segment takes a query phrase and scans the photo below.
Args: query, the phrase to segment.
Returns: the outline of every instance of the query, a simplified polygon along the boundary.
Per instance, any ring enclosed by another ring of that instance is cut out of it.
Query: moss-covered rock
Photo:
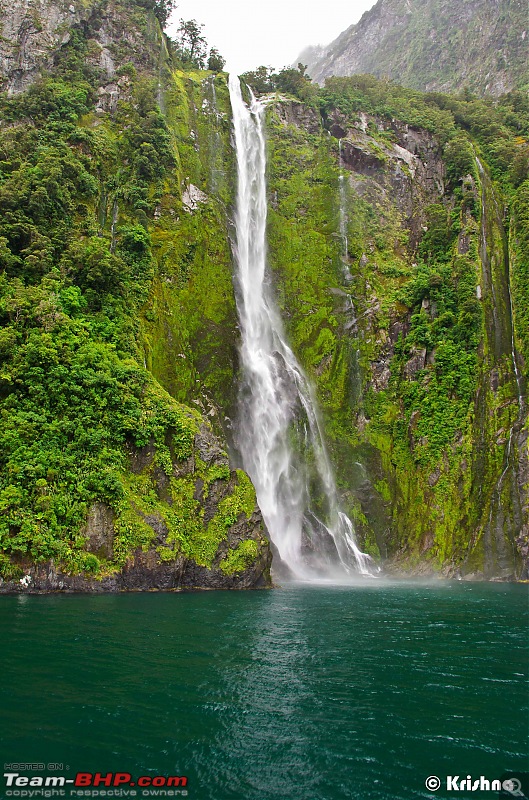
[[[407,122],[421,117],[420,104],[411,110],[403,96],[401,109],[389,90],[385,103],[391,113],[372,114],[360,109],[379,103],[378,86],[365,90],[361,80],[330,83],[323,117],[327,131],[318,132],[311,114],[292,110],[303,104],[279,98],[269,112],[269,244],[277,294],[293,346],[316,385],[344,497],[366,550],[387,559],[385,568],[450,575],[476,573],[489,577],[510,577],[522,574],[523,555],[514,542],[527,523],[527,505],[521,485],[526,444],[515,444],[526,414],[521,411],[512,351],[507,240],[501,217],[502,190],[479,168],[471,141],[448,119],[439,117],[440,135]],[[523,284],[523,259],[518,256],[517,291]]]
[[[232,278],[231,211],[236,178],[226,75],[184,68],[148,3],[74,1],[69,10],[50,2],[6,4],[0,58],[4,90],[0,97],[0,567],[4,590],[167,588],[194,586],[242,587],[267,582],[270,555],[251,485],[244,473],[233,471],[224,452],[238,386],[238,331]],[[320,91],[293,70],[299,97],[271,96],[268,114],[269,252],[275,290],[291,345],[316,387],[344,504],[354,521],[364,549],[401,569],[494,577],[518,576],[529,551],[529,479],[525,377],[527,357],[527,101],[517,92],[492,105],[470,98],[420,94],[368,76],[332,80]],[[22,31],[30,32],[18,50],[16,41]],[[275,88],[289,88],[279,75]]]
[[[203,587],[239,588],[269,584],[270,551],[253,490],[245,474],[230,470],[222,437],[220,408],[229,409],[234,389],[236,323],[226,208],[232,192],[229,103],[225,76],[182,70],[152,10],[111,0],[108,4],[76,3],[69,12],[50,3],[17,6],[10,11],[3,41],[5,85],[11,96],[1,95],[3,159],[0,169],[0,204],[2,208],[0,301],[2,452],[0,459],[0,575],[2,591],[91,590]],[[31,17],[42,51],[28,55],[27,68],[17,77],[10,68],[11,32],[24,29]]]

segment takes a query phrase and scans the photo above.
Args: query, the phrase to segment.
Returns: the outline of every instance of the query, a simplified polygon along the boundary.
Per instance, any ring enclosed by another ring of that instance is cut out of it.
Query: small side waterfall
[[[346,204],[345,176],[342,167],[342,141],[340,137],[338,141],[339,145],[339,166],[340,170],[339,179],[340,215],[340,235],[342,243],[342,258],[347,261],[348,253],[347,219]]]
[[[335,480],[323,437],[313,389],[286,340],[278,310],[274,301],[267,272],[266,233],[267,207],[265,170],[266,154],[263,124],[264,105],[251,94],[249,107],[243,102],[239,78],[230,75],[230,95],[233,113],[238,174],[236,217],[236,251],[238,306],[242,338],[241,350],[242,378],[238,432],[238,444],[245,468],[254,482],[259,503],[270,534],[282,560],[296,577],[308,579],[336,575],[373,574],[376,570],[369,556],[362,553],[357,546],[352,522],[340,508]]]
[[[348,256],[349,247],[347,227],[348,227],[347,204],[346,183],[347,179],[343,169],[342,158],[342,138],[338,139],[339,149],[339,225],[341,244],[341,258],[342,262],[344,279],[351,282],[352,278],[349,268],[348,263],[349,254]]]

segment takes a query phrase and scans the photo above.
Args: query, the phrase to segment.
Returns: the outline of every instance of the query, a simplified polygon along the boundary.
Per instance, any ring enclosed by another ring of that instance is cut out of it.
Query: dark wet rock
[[[430,487],[434,487],[438,482],[440,478],[441,474],[441,470],[439,466],[437,466],[434,470],[428,477],[428,483]]]
[[[384,390],[388,388],[389,383],[391,376],[391,372],[389,366],[389,359],[382,359],[371,363],[372,385],[378,391]]]
[[[412,351],[411,357],[406,364],[404,368],[404,376],[408,379],[413,379],[417,373],[425,368],[426,360],[426,349],[413,348]]]
[[[347,139],[342,139],[342,166],[364,175],[372,175],[384,168],[384,156],[383,151],[379,148],[375,149],[374,140],[370,140],[370,137],[366,137],[366,142],[362,141],[352,142]],[[368,146],[372,143],[372,149]]]
[[[317,134],[321,132],[322,124],[320,115],[316,110],[309,107],[303,103],[291,100],[283,100],[274,106],[276,113],[283,124],[301,128],[312,134]]]
[[[218,466],[229,466],[229,461],[228,457],[215,436],[206,426],[202,426],[200,430],[196,435],[195,440],[195,447],[201,459],[209,466],[214,464]]]
[[[161,591],[203,589],[236,589],[265,588],[271,586],[270,570],[272,558],[270,544],[265,534],[261,513],[256,509],[248,521],[242,513],[238,520],[229,527],[227,535],[220,545],[211,568],[199,565],[190,559],[180,556],[170,561],[161,561],[157,548],[166,545],[168,530],[163,520],[156,516],[144,515],[143,519],[158,534],[152,546],[145,551],[138,548],[120,572],[98,579],[83,575],[69,575],[58,570],[52,561],[38,564],[22,561],[20,565],[24,575],[18,580],[0,581],[0,594],[15,593],[42,594],[52,592],[78,592],[97,593],[131,591]],[[258,545],[258,555],[244,571],[229,575],[222,571],[220,564],[229,552],[248,539],[253,539]]]
[[[86,524],[81,533],[88,538],[86,549],[99,557],[108,559],[112,557],[113,550],[114,528],[114,521],[115,515],[112,509],[103,503],[97,502],[92,504],[89,510]]]

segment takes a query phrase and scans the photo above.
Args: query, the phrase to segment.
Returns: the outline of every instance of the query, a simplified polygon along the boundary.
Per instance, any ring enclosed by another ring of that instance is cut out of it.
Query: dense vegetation
[[[228,247],[223,209],[229,189],[223,155],[228,124],[213,103],[211,77],[189,71],[202,51],[190,58],[176,47],[155,79],[142,51],[118,69],[121,99],[111,114],[94,111],[102,75],[89,56],[97,49],[89,31],[78,28],[58,54],[56,68],[22,95],[0,96],[0,388],[2,431],[0,437],[0,576],[20,575],[22,564],[52,559],[65,571],[104,575],[123,566],[136,548],[155,544],[155,530],[144,521],[153,518],[169,532],[158,556],[164,561],[183,555],[209,567],[229,526],[243,513],[249,518],[256,502],[252,486],[242,472],[206,526],[203,505],[194,497],[199,479],[204,502],[214,481],[230,481],[230,468],[206,465],[194,451],[195,434],[206,424],[198,408],[181,404],[198,398],[202,411],[231,371],[232,343],[220,348],[214,330],[234,324]],[[103,504],[113,513],[115,534],[112,554],[87,552],[85,525],[92,504]],[[148,8],[164,23],[171,5],[139,1],[132,19],[155,38],[150,47],[160,49],[161,33],[138,9]],[[244,569],[257,554],[258,544],[250,539],[228,553],[220,568],[229,575]],[[203,202],[191,214],[182,191],[193,183],[216,194],[218,202]],[[140,472],[131,468],[136,453],[151,453]],[[215,350],[217,365],[201,378],[201,366]],[[160,77],[169,111],[161,114]],[[226,106],[227,92],[223,83],[218,102]],[[193,457],[191,474],[179,466]],[[214,264],[217,280],[212,288],[209,272]],[[199,132],[201,155],[192,136]]]
[[[456,97],[438,94],[423,94],[368,76],[329,79],[323,89],[312,87],[301,66],[289,89],[331,130],[352,131],[351,139],[378,164],[375,179],[354,174],[357,191],[347,190],[347,256],[344,263],[338,216],[338,155],[335,141],[283,123],[288,111],[271,116],[270,253],[280,275],[278,290],[295,346],[318,385],[344,488],[357,485],[356,499],[351,496],[352,510],[372,544],[381,525],[393,530],[390,539],[378,536],[378,548],[428,554],[442,564],[448,556],[462,560],[468,556],[469,529],[474,531],[474,545],[490,524],[488,504],[504,467],[504,441],[495,431],[510,429],[516,420],[517,389],[511,355],[507,295],[506,226],[511,225],[512,291],[518,350],[527,353],[527,246],[524,223],[527,213],[529,109],[525,95],[516,91],[496,102],[479,99],[466,92]],[[417,196],[411,218],[395,194],[394,165],[406,126],[422,133],[422,157],[444,164],[443,192],[420,201],[420,178],[410,183],[406,165],[402,169],[402,191]],[[248,76],[258,90],[283,92],[276,75],[259,70]],[[481,272],[483,235],[492,263],[495,298],[478,292],[492,292]],[[354,466],[353,452],[368,469],[372,486],[366,497],[366,475]],[[501,481],[506,510],[515,477]],[[478,396],[488,409],[481,423],[476,406]],[[475,453],[480,447],[488,451],[484,463],[478,465]],[[386,365],[389,377],[379,383],[376,370]],[[479,174],[478,156],[493,180]],[[500,387],[487,388],[499,370]],[[475,561],[476,568],[483,567],[483,549]],[[419,237],[413,230],[413,220],[421,222]],[[391,338],[394,329],[402,330],[395,342]],[[500,353],[495,353],[496,340],[501,338]]]
[[[219,432],[233,405],[237,382],[237,326],[231,274],[229,215],[234,179],[228,92],[220,53],[208,49],[198,22],[182,20],[175,43],[163,38],[160,28],[172,5],[141,0],[124,9],[116,0],[116,14],[138,34],[139,51],[126,38],[112,44],[118,100],[108,95],[94,32],[103,23],[98,10],[58,51],[53,70],[20,95],[0,96],[0,574],[17,576],[27,562],[53,560],[68,571],[106,575],[124,566],[135,549],[156,546],[161,562],[184,556],[210,568],[231,524],[252,515],[256,497],[244,473],[230,473],[225,457],[207,464],[196,451],[195,438],[207,419]],[[269,246],[278,297],[292,344],[317,386],[344,496],[368,550],[441,564],[462,562],[472,549],[475,569],[484,567],[483,543],[500,504],[511,514],[514,493],[509,432],[519,425],[510,338],[510,299],[513,306],[517,349],[529,359],[529,193],[528,170],[529,106],[525,94],[515,91],[493,102],[471,95],[424,94],[367,76],[330,79],[323,88],[315,87],[301,65],[275,73],[264,66],[244,76],[256,93],[277,92],[269,113]],[[115,533],[113,554],[87,552],[86,519],[95,503],[110,509]],[[228,576],[242,571],[258,555],[259,543],[251,538],[229,551],[218,566]],[[401,158],[408,131],[416,137],[421,168]],[[220,480],[230,489],[206,519],[203,508]],[[354,146],[359,168],[338,150],[337,135]],[[167,532],[163,546],[158,546],[152,519]],[[347,247],[340,229],[340,201],[346,223]]]

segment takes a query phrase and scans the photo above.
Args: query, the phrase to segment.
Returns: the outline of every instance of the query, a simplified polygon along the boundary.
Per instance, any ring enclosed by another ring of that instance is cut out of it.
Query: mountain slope
[[[375,6],[363,15],[359,23],[350,27],[325,48],[307,48],[298,59],[308,65],[308,72],[315,81],[322,84],[327,77],[367,73],[380,77],[389,77],[406,86],[426,91],[458,91],[465,87],[478,94],[499,95],[528,83],[529,24],[526,0],[378,0]]]
[[[518,173],[514,163],[527,157],[526,135],[516,137],[504,124],[519,115],[487,101],[423,95],[368,76],[332,78],[319,94],[323,125],[317,139],[318,111],[281,99],[269,115],[269,249],[278,297],[291,344],[318,389],[329,443],[348,511],[360,531],[363,546],[386,559],[385,570],[399,570],[402,564],[421,574],[441,565],[445,575],[506,577],[521,573],[518,559],[529,554],[529,471],[524,377],[528,339],[524,316],[527,299],[527,249],[523,227],[527,212],[527,167]],[[512,142],[511,167],[497,155]],[[516,213],[509,225],[509,204]]]
[[[1,0],[3,35],[0,51],[0,247],[0,591],[167,589],[187,587],[240,588],[267,583],[271,554],[248,476],[230,466],[219,425],[212,431],[220,400],[227,402],[226,374],[233,374],[235,313],[225,209],[231,190],[224,176],[232,169],[227,84],[210,73],[182,69],[160,27],[157,2],[75,1],[67,8],[57,2],[23,0],[12,6]]]

